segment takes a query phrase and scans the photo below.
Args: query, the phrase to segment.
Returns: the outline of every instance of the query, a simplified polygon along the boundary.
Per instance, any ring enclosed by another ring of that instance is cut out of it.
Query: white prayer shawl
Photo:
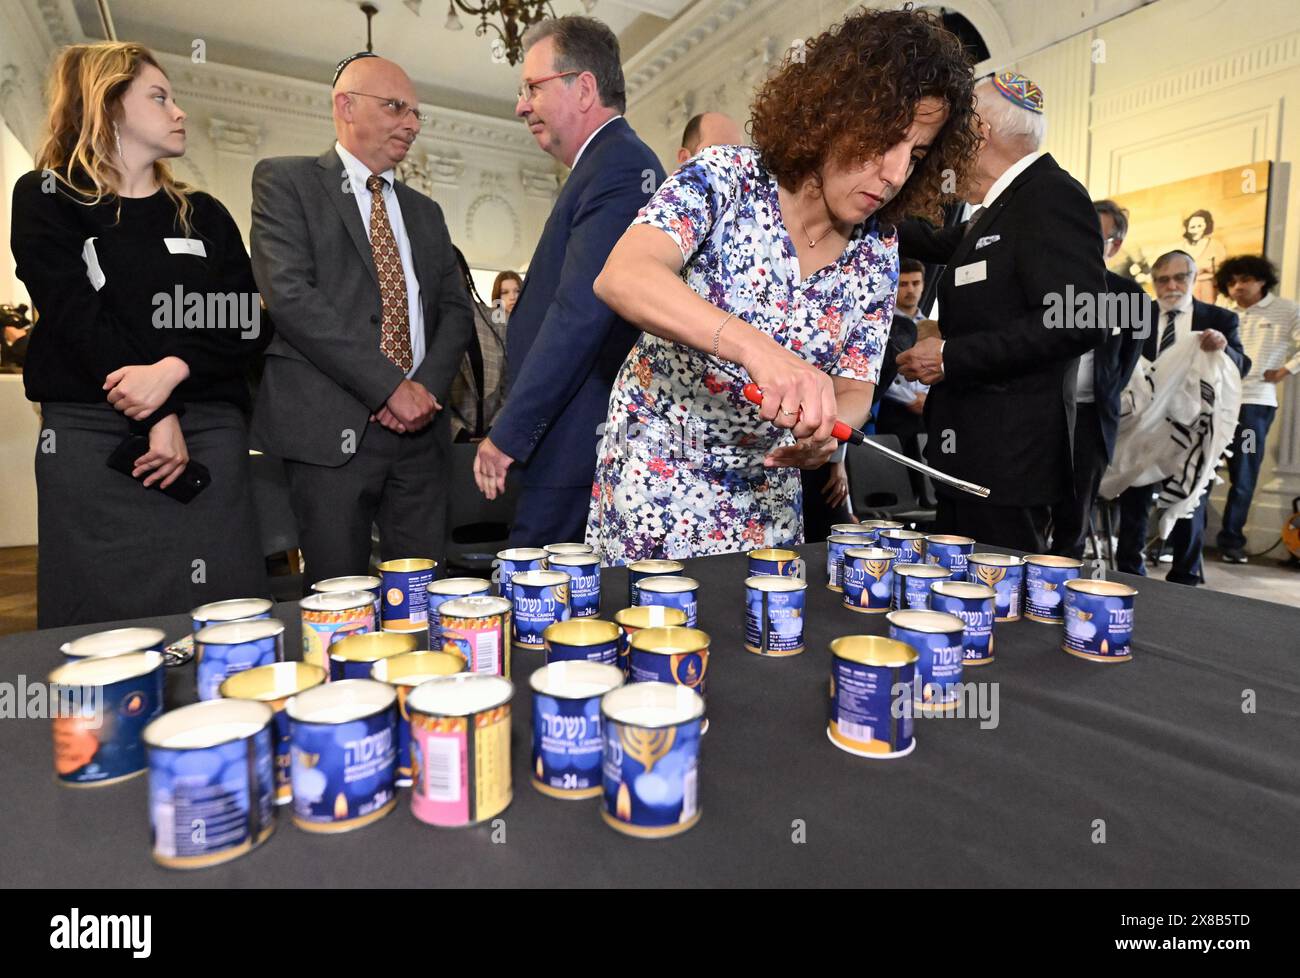
[[[1099,489],[1103,498],[1110,499],[1132,486],[1161,483],[1157,506],[1161,511],[1160,534],[1166,538],[1176,520],[1190,516],[1215,479],[1215,468],[1231,446],[1237,425],[1241,391],[1240,371],[1224,351],[1202,351],[1200,334],[1188,331],[1153,362],[1141,359],[1121,397],[1121,412],[1114,456]]]

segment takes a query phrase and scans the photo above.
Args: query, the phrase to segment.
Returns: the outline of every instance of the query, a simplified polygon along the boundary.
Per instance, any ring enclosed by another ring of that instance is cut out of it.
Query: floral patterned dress
[[[749,377],[739,365],[644,332],[624,363],[614,383],[593,486],[587,536],[607,567],[645,558],[682,558],[803,542],[801,478],[797,467],[763,468],[763,458],[776,447],[794,443],[792,433],[762,420],[741,392]],[[717,146],[705,149],[666,180],[632,223],[657,227],[671,236],[684,256],[683,279],[694,291],[721,309],[731,311],[831,375],[875,383],[889,335],[898,275],[897,241],[892,227],[884,237],[873,219],[857,227],[839,260],[802,280],[797,253],[782,219],[777,184],[751,147]]]

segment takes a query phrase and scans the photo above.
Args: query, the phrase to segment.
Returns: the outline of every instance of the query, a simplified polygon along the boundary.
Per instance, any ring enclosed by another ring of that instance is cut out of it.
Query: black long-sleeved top
[[[244,373],[271,340],[271,322],[261,310],[249,258],[233,218],[216,199],[203,192],[190,193],[192,231],[182,231],[174,203],[161,189],[147,198],[107,197],[94,206],[80,202],[68,188],[39,170],[20,177],[13,193],[11,246],[16,262],[16,275],[25,283],[40,318],[31,335],[24,375],[27,397],[34,401],[104,403],[108,392],[102,390],[106,376],[123,365],[148,365],[168,356],[177,356],[189,366],[189,377],[178,385],[169,400],[144,422],[131,423],[132,430],[143,431],[166,415],[182,411],[185,402],[227,401],[248,411],[250,400]],[[99,289],[91,281],[92,261],[104,277]]]

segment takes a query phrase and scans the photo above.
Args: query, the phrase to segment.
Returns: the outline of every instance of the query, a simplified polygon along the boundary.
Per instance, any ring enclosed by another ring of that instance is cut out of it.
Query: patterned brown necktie
[[[371,194],[370,238],[374,262],[379,280],[382,308],[381,351],[404,372],[409,372],[412,365],[407,289],[400,255],[383,200],[384,179],[372,174],[365,183]]]

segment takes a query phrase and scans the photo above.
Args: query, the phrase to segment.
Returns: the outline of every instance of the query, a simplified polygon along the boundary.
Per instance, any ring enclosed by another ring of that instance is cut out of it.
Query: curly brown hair
[[[763,164],[788,191],[829,161],[850,165],[878,157],[905,138],[921,99],[934,96],[947,104],[948,116],[930,149],[898,193],[876,213],[883,224],[914,215],[938,220],[943,199],[962,189],[978,151],[972,62],[959,40],[936,17],[924,11],[863,9],[788,54],[780,68],[759,88],[751,109],[749,132]],[[946,171],[956,176],[944,188]]]

